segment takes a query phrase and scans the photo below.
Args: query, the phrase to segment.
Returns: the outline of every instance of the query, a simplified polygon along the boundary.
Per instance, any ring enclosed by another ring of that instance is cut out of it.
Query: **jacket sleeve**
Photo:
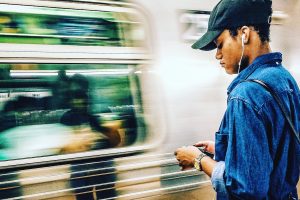
[[[229,199],[225,184],[224,179],[225,166],[225,162],[224,161],[220,161],[219,163],[218,161],[214,168],[212,173],[211,180],[213,188],[217,191],[217,199],[220,200],[227,200]]]

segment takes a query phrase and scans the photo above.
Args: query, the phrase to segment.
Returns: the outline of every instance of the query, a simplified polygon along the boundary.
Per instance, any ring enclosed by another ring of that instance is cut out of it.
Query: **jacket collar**
[[[281,64],[282,60],[282,54],[278,52],[273,52],[275,53],[270,53],[262,55],[258,57],[247,67],[242,71],[239,74],[231,83],[227,89],[227,94],[229,95],[232,90],[242,81],[245,80],[257,69],[268,63],[276,63],[276,65]]]

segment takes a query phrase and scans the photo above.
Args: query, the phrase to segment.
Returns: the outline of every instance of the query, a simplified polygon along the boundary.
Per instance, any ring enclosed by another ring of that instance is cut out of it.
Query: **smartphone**
[[[204,147],[198,147],[198,148],[201,152],[205,154],[211,158],[215,157],[213,156],[215,155],[204,150]]]

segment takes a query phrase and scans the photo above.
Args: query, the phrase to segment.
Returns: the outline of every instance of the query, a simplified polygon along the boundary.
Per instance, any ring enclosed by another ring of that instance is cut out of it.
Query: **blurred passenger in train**
[[[61,123],[68,126],[72,126],[75,132],[75,141],[70,142],[70,146],[65,146],[63,151],[67,152],[80,151],[85,151],[91,149],[98,149],[112,147],[118,145],[120,141],[120,137],[117,130],[100,125],[100,119],[90,113],[89,108],[89,93],[88,95],[89,87],[89,83],[87,79],[83,75],[79,74],[74,74],[70,79],[70,110],[65,113],[64,114],[61,119]],[[108,143],[102,142],[101,144],[101,140],[96,142],[97,139],[101,139],[100,133],[102,133],[102,141],[108,141]],[[87,142],[84,144],[83,139]],[[76,138],[80,136],[84,138]],[[76,143],[78,145],[76,148]],[[78,144],[81,143],[81,145]]]
[[[68,126],[72,126],[74,133],[72,139],[67,143],[70,143],[62,148],[62,153],[70,153],[86,151],[96,149],[100,149],[117,146],[121,140],[117,130],[100,125],[100,120],[91,114],[89,110],[89,83],[86,77],[80,74],[75,74],[70,79],[70,92],[71,98],[70,103],[71,109],[64,114],[61,119],[61,123]],[[103,159],[102,162],[93,163],[84,165],[77,165],[75,164],[70,167],[72,172],[70,184],[75,190],[77,200],[93,200],[95,195],[97,200],[106,198],[115,197],[116,195],[114,187],[114,183],[116,179],[113,166],[114,165],[112,161]]]
[[[60,70],[58,73],[57,80],[52,84],[51,89],[52,95],[47,97],[44,97],[43,100],[43,107],[47,110],[63,109],[67,109],[71,106],[69,105],[70,99],[70,83],[69,79],[66,74],[65,70]]]
[[[99,120],[88,112],[88,102],[87,95],[88,87],[87,80],[82,78],[78,75],[74,76],[69,79],[63,71],[61,71],[56,81],[51,85],[52,95],[45,97],[35,97],[21,96],[13,97],[3,104],[3,108],[0,112],[0,160],[16,159],[41,156],[52,155],[60,153],[72,153],[82,151],[87,151],[93,149],[99,149],[117,146],[120,141],[120,138],[117,129],[104,127],[99,125]]]
[[[228,74],[239,74],[228,87],[227,108],[219,129],[215,136],[215,142],[209,141],[201,141],[192,146],[178,148],[175,152],[176,157],[183,170],[193,167],[203,171],[211,177],[212,184],[217,193],[217,199],[249,199],[254,200],[270,199],[274,200],[293,199],[298,199],[296,186],[299,179],[300,157],[300,144],[298,140],[300,129],[300,92],[295,80],[291,75],[282,65],[282,55],[278,52],[272,52],[269,44],[270,38],[270,28],[272,9],[272,0],[221,0],[212,11],[210,16],[208,30],[192,47],[198,49],[209,51],[217,48],[216,58]],[[275,91],[288,111],[292,123],[298,133],[294,134],[275,98],[262,86],[256,82],[244,81],[253,79],[263,81]],[[214,154],[214,160],[201,151],[197,147],[205,148],[203,150]]]

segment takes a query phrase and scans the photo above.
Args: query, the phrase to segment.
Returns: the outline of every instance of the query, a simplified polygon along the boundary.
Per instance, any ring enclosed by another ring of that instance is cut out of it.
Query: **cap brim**
[[[215,45],[214,40],[224,31],[220,30],[217,30],[213,31],[207,31],[200,39],[195,42],[192,46],[193,49],[198,49],[206,51],[208,51],[212,50],[216,48],[216,43]]]

